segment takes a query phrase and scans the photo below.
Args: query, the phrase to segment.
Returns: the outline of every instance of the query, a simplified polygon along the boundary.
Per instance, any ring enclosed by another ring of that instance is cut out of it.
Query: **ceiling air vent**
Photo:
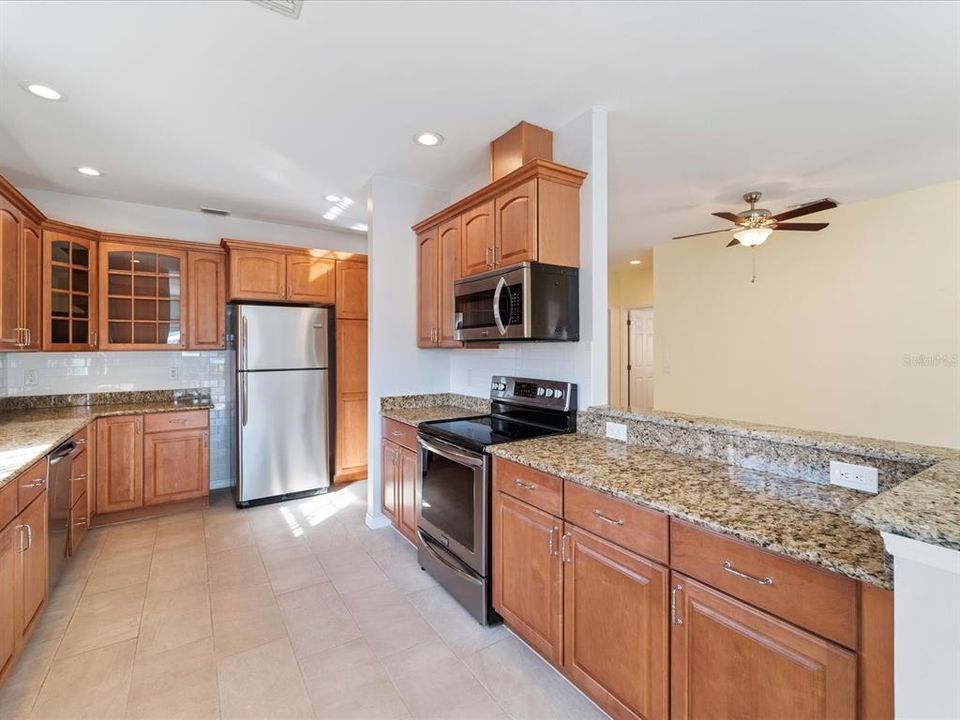
[[[218,216],[226,216],[230,215],[230,211],[226,210],[207,207],[201,207],[200,209],[202,213]]]
[[[250,0],[255,4],[257,4],[294,19],[299,17],[303,4],[303,0]]]

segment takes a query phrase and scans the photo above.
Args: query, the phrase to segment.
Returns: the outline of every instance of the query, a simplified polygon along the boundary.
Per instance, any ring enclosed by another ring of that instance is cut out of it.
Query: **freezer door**
[[[269,370],[319,368],[328,368],[329,331],[329,310],[324,308],[276,306],[239,305],[235,311],[238,361],[237,365],[240,370]]]
[[[237,503],[327,487],[330,483],[328,370],[323,370],[242,372],[238,374],[239,472],[237,495]]]

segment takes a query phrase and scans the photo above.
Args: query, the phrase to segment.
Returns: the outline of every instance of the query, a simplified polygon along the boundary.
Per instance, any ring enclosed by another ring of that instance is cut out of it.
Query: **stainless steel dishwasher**
[[[75,442],[69,441],[58,446],[48,457],[48,551],[49,555],[48,566],[49,589],[54,588],[63,572],[68,550],[72,468],[72,459],[80,448]]]

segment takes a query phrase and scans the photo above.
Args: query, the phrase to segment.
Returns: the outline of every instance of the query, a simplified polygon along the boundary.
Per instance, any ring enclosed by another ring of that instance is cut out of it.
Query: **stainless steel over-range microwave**
[[[454,288],[454,323],[456,340],[465,341],[579,341],[579,269],[532,262],[525,262],[511,267],[500,268],[456,281]]]

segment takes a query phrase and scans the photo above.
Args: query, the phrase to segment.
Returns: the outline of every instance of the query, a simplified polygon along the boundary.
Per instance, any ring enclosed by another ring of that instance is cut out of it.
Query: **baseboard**
[[[213,490],[231,488],[235,486],[234,478],[226,478],[216,481],[211,481],[210,485],[210,489]]]
[[[389,527],[392,525],[391,521],[385,516],[381,514],[376,516],[373,516],[368,513],[365,518],[365,523],[369,529],[379,529]]]

